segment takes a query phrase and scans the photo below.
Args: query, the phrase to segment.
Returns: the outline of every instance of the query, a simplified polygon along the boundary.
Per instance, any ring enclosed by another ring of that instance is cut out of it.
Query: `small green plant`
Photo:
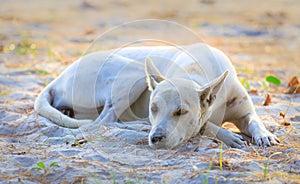
[[[207,168],[207,170],[211,170],[213,167],[213,163],[211,161],[209,165]]]
[[[50,164],[47,168],[46,165],[42,162],[37,162],[37,167],[33,167],[32,170],[44,171],[45,175],[49,169],[50,168],[55,167],[59,167],[59,165],[55,162],[50,163]]]
[[[269,90],[269,86],[267,82],[265,80],[261,82],[261,84],[265,91],[268,91]]]
[[[222,145],[222,143],[219,147],[220,151],[219,158],[219,166],[220,170],[223,170],[223,165],[222,164],[223,160],[223,156],[222,153],[223,155]]]
[[[202,174],[202,182],[200,183],[204,184],[208,184],[208,174],[207,172],[204,178]]]
[[[116,178],[114,170],[111,169],[111,175],[113,182],[113,184],[114,184],[118,183],[116,182]]]
[[[38,75],[43,76],[47,75],[48,73],[46,70],[42,69],[36,69],[38,68],[34,69],[34,70]]]
[[[263,175],[266,180],[269,165],[270,158],[274,156],[283,153],[281,152],[278,152],[271,154],[266,161],[264,165]]]
[[[281,83],[280,79],[272,75],[267,75],[269,76],[266,76],[264,81],[261,82],[262,87],[264,88],[267,93],[269,89],[269,84],[272,84],[276,86],[280,86],[281,84]]]
[[[42,86],[46,86],[49,85],[52,80],[51,79],[47,79],[43,82],[45,83],[42,83]]]
[[[280,79],[279,79],[276,77],[272,75],[269,75],[265,77],[265,80],[270,83],[275,84],[273,85],[280,86],[281,84],[281,83]]]
[[[87,143],[87,140],[83,138],[84,139],[79,139],[75,133],[70,129],[69,130],[74,138],[74,142],[75,143],[71,144],[74,148],[74,146],[82,147],[83,142],[84,143]]]
[[[245,87],[248,92],[251,91],[251,87],[249,83],[246,78],[242,78],[241,80],[241,84]]]
[[[37,53],[37,45],[30,40],[30,34],[28,32],[21,34],[21,41],[20,41],[17,43],[12,43],[8,45],[8,51],[12,52],[18,55],[31,55],[35,56]]]
[[[42,76],[46,76],[44,75],[50,74],[45,70],[43,69],[33,68],[33,70],[27,71],[26,74],[31,75],[32,74],[36,74]]]
[[[55,162],[53,162],[48,166],[53,167],[58,167],[58,164]]]
[[[263,87],[266,92],[268,92],[269,88],[269,84],[272,84],[276,86],[280,86],[281,84],[281,80],[278,78],[272,75],[267,75],[264,80],[260,82],[261,86]],[[251,87],[250,84],[246,78],[242,78],[240,81],[241,83],[245,88],[248,92],[251,91]]]
[[[208,173],[209,174],[206,170],[205,175],[206,176],[202,175],[201,176],[202,182],[200,183],[204,184],[208,184],[209,175],[208,177]],[[211,170],[213,168],[213,164],[211,161],[209,165],[207,168],[207,170]]]
[[[264,165],[264,171],[263,169],[264,178],[266,178],[267,174],[268,167],[269,161],[269,157]]]
[[[141,183],[139,184],[143,183],[141,181],[141,177],[138,176],[137,171],[133,168],[131,166],[131,169],[134,175],[136,182],[135,183]],[[130,182],[134,183],[133,181],[128,181],[128,182],[132,183]],[[126,181],[126,183],[127,183],[127,182]]]
[[[92,138],[89,138],[89,139],[82,137],[84,138],[78,138],[76,134],[70,129],[69,130],[74,138],[74,143],[70,145],[74,147],[75,146],[82,147],[82,145],[86,143],[99,142],[103,142],[103,137],[101,136],[96,136]]]
[[[52,61],[61,61],[62,59],[62,58],[61,54],[54,49],[53,48],[51,44],[50,43],[47,47],[47,55],[49,60]]]

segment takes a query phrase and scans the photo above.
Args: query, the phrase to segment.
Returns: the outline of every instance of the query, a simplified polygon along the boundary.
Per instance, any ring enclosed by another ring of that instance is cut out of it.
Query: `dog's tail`
[[[51,85],[50,85],[44,89],[35,100],[34,108],[36,112],[42,116],[47,118],[49,119],[56,124],[64,127],[71,128],[77,128],[81,126],[81,125],[85,125],[94,121],[92,120],[79,120],[71,118],[65,115],[58,110],[54,108],[51,104],[53,100],[55,91],[51,89]]]

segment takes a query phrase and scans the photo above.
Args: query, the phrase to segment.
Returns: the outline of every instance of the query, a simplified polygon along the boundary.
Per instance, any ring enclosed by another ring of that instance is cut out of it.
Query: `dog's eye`
[[[184,109],[179,109],[174,112],[174,116],[180,116],[184,115],[188,113],[188,111]]]
[[[152,113],[156,113],[158,110],[158,108],[156,104],[152,104],[151,107],[151,109]]]

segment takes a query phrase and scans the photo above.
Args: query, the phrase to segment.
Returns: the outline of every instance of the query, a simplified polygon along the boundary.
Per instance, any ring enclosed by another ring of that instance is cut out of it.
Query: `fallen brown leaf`
[[[290,81],[288,84],[288,87],[295,86],[299,84],[299,80],[298,80],[297,76],[294,76]]]
[[[94,34],[95,33],[95,29],[88,29],[86,30],[85,30],[84,34],[87,35]]]
[[[279,115],[281,116],[279,117],[283,117],[281,118],[285,119],[285,113],[281,111]]]
[[[268,93],[266,97],[265,102],[263,104],[264,106],[268,106],[271,102],[271,95]]]
[[[289,82],[288,85],[288,89],[287,93],[289,94],[300,93],[300,83],[298,78],[296,77],[298,76],[294,76]]]
[[[290,126],[291,124],[289,121],[285,120],[282,122],[282,125],[286,126]]]
[[[251,89],[249,93],[253,95],[258,95],[258,93],[257,89]]]

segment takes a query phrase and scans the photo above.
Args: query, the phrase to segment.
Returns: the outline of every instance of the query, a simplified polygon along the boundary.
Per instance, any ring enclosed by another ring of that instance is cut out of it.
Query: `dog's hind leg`
[[[128,112],[128,110],[133,103],[140,97],[147,88],[146,83],[144,78],[143,80],[141,80],[134,86],[130,89],[120,89],[117,94],[113,95],[106,100],[105,103],[104,107],[98,118],[97,117],[96,122],[100,122],[105,124],[118,121],[121,116],[122,116],[124,112],[129,113],[133,113],[130,109]],[[128,115],[131,116],[133,115]]]
[[[95,121],[99,123],[100,122],[104,124],[110,123],[112,122],[116,122],[118,118],[117,117],[115,112],[114,111],[112,102],[110,98],[108,98],[105,102],[105,104],[102,111],[101,112],[101,113],[97,119]]]
[[[51,90],[51,86],[49,86],[43,90],[39,95],[36,100],[34,106],[36,112],[52,121],[56,124],[64,127],[71,128],[77,128],[83,125],[88,124],[93,122],[92,120],[86,119],[84,119],[78,120],[70,117],[74,115],[74,113],[73,109],[62,107],[61,109],[57,109],[52,106],[52,102],[54,97],[55,90]]]
[[[105,124],[118,121],[122,115],[133,103],[137,101],[144,91],[147,89],[146,78],[144,71],[144,66],[140,64],[130,63],[121,70],[115,78],[111,85],[111,89],[106,98],[105,102],[104,107],[98,118],[96,119],[96,123],[100,122]]]

